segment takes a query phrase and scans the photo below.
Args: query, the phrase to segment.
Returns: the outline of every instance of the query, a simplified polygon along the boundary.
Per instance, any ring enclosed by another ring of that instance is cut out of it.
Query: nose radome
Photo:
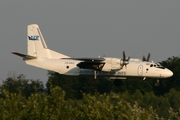
[[[169,77],[173,76],[173,72],[170,70],[168,68],[165,76],[168,77]]]

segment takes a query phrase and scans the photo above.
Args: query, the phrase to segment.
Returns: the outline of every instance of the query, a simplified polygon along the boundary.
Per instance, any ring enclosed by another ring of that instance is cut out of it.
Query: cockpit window
[[[149,67],[154,67],[164,69],[166,68],[164,67],[159,63],[154,63],[149,65],[151,66]]]
[[[163,67],[160,63],[156,63],[157,67],[158,68],[165,69],[165,67]]]

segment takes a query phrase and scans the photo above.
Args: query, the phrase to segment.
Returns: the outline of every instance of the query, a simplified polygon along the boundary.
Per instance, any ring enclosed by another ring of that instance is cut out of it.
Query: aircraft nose
[[[171,70],[167,69],[165,75],[166,78],[173,76],[173,72]]]

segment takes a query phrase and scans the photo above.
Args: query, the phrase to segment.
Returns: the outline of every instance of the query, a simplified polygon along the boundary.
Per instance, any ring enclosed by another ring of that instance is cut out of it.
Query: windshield
[[[166,68],[164,67],[159,63],[153,63],[149,65],[151,66],[149,67],[154,67],[164,69]]]

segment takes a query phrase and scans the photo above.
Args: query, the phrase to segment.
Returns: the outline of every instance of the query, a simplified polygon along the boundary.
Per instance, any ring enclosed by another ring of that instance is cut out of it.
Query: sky
[[[67,55],[73,57],[96,57],[101,56],[122,58],[122,51],[125,50],[127,56],[138,58],[142,58],[143,55],[147,56],[150,51],[151,55],[150,61],[151,60],[158,62],[165,60],[170,57],[180,55],[180,6],[180,0],[0,0],[0,52],[1,56],[0,63],[0,83],[9,76],[22,74],[26,75],[26,79],[39,79],[45,83],[46,83],[48,78],[47,74],[47,70],[42,69],[26,65],[20,57],[11,54],[13,51],[27,54],[27,25],[32,24],[38,24],[48,47],[53,50]]]

